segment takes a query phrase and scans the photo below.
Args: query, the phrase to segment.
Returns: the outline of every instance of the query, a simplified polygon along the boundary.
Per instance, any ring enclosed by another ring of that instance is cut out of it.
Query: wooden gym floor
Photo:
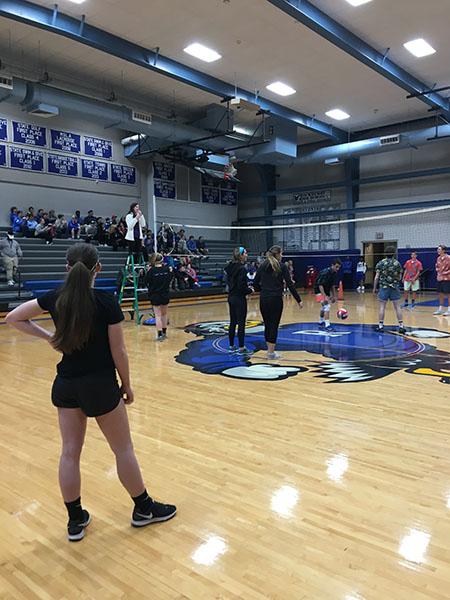
[[[125,325],[136,399],[129,411],[136,449],[151,494],[178,505],[179,515],[170,522],[135,531],[130,526],[131,502],[117,480],[113,458],[94,421],[90,421],[82,461],[83,501],[94,517],[83,542],[69,545],[65,536],[66,516],[57,485],[59,438],[55,411],[48,398],[58,355],[42,342],[24,337],[2,324],[0,328],[0,368],[3,393],[0,426],[0,599],[105,599],[384,600],[450,599],[450,385],[450,337],[423,339],[420,352],[416,342],[405,338],[405,355],[397,346],[398,335],[391,333],[384,358],[367,359],[362,354],[378,350],[376,339],[362,331],[356,354],[342,355],[343,369],[329,368],[337,343],[349,346],[346,330],[315,354],[291,348],[279,363],[281,380],[252,380],[196,371],[174,360],[187,342],[202,339],[182,330],[186,324],[227,319],[227,307],[224,301],[172,308],[170,338],[162,344],[154,342],[154,328]],[[345,302],[351,316],[344,326],[377,323],[377,304],[372,295],[349,295]],[[449,332],[450,319],[432,317],[433,307],[421,306],[405,317],[407,326]],[[283,323],[315,322],[318,308],[309,296],[301,313],[290,298],[286,301]],[[264,358],[260,351],[241,373],[257,373]],[[298,365],[308,369],[283,379],[283,368]],[[258,320],[257,299],[251,301],[250,319]],[[301,339],[316,332],[299,328]],[[387,323],[395,322],[389,306]]]

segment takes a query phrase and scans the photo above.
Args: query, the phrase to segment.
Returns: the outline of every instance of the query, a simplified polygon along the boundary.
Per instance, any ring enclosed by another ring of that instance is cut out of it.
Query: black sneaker
[[[253,354],[253,352],[245,347],[241,348],[239,348],[237,352],[237,355],[242,356],[249,356]]]
[[[402,334],[406,334],[406,328],[403,326],[399,326],[398,331],[398,333]]]
[[[384,332],[384,326],[383,326],[377,325],[379,326],[375,326],[374,329],[375,332],[382,333]]]
[[[74,542],[82,540],[85,534],[85,529],[89,524],[91,520],[90,515],[88,511],[83,509],[83,518],[80,520],[69,520],[67,525],[68,531],[68,541]]]
[[[151,512],[147,514],[140,513],[136,506],[133,511],[131,523],[132,527],[143,527],[153,523],[166,521],[172,519],[176,514],[177,510],[176,506],[157,502],[158,501],[153,501]]]

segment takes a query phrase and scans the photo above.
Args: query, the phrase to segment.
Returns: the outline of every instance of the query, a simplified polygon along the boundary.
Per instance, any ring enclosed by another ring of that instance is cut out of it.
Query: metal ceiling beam
[[[255,94],[211,76],[161,55],[158,49],[148,49],[88,24],[83,15],[79,20],[59,12],[57,4],[52,10],[24,0],[0,0],[0,16],[55,33],[160,74],[164,75],[222,98],[237,96],[255,103]],[[257,102],[262,109],[312,131],[341,142],[348,141],[348,132],[264,98],[258,97]]]
[[[441,110],[450,117],[450,107],[448,99],[430,90],[430,86],[421,81],[399,66],[387,57],[388,50],[383,54],[374,48],[306,0],[267,0],[267,1],[353,57],[363,63],[411,94],[421,94],[419,99],[430,106]],[[430,93],[423,94],[426,90]]]

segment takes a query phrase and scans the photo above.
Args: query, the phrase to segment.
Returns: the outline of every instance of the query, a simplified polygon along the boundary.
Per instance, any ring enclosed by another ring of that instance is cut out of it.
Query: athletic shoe
[[[448,309],[446,313],[445,311],[443,314],[443,316],[449,317],[450,315],[450,309],[449,310]]]
[[[143,527],[158,522],[163,522],[171,519],[176,515],[177,509],[174,505],[160,503],[153,500],[151,512],[147,514],[141,514],[135,506],[132,514],[131,525],[134,527]]]
[[[377,326],[375,326],[374,329],[375,332],[382,333],[384,332],[384,327],[379,325]]]
[[[241,356],[248,356],[252,354],[253,354],[253,352],[245,347],[238,349],[237,354]]]
[[[14,280],[9,280],[7,283],[7,285],[11,287],[15,285],[15,284]]]
[[[399,326],[398,331],[398,333],[402,334],[406,334],[406,328],[402,326]]]
[[[268,360],[272,360],[281,359],[282,355],[279,353],[275,351],[273,352],[267,352],[267,358]]]
[[[237,351],[237,347],[233,345],[234,346],[230,346],[228,352],[232,354],[232,353],[236,353]]]
[[[161,336],[157,336],[155,341],[160,342],[164,341],[166,338],[166,337],[163,333]]]
[[[415,302],[414,304],[413,302],[410,307],[410,310],[414,310],[414,309],[416,306]]]
[[[324,322],[321,323],[320,322],[318,326],[319,330],[325,330],[325,326],[326,327]]]
[[[85,533],[85,529],[89,524],[91,520],[90,515],[88,511],[83,509],[83,518],[80,520],[69,520],[67,525],[68,531],[68,540],[72,542],[80,541],[84,537]]]
[[[444,311],[442,311],[439,309],[437,310],[432,314],[435,315],[443,315],[444,313]]]
[[[406,302],[402,304],[401,307],[401,308],[405,308],[405,309],[409,307],[409,304]]]
[[[324,331],[327,333],[336,331],[335,330],[331,325],[327,327],[325,327]]]

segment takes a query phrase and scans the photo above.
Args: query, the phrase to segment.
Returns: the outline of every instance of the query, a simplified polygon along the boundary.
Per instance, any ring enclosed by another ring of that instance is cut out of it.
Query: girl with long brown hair
[[[247,271],[244,265],[247,260],[247,250],[243,247],[234,248],[232,259],[225,268],[225,272],[227,277],[228,293],[228,300],[230,316],[229,335],[229,351],[232,353],[236,352],[241,355],[247,355],[251,353],[245,346],[245,328],[247,312],[247,295],[253,292],[253,289],[249,287],[247,280]],[[234,343],[237,329],[239,346],[237,349]]]
[[[277,359],[281,357],[275,350],[278,331],[283,309],[283,299],[284,283],[288,288],[301,309],[303,305],[301,299],[290,276],[286,263],[281,262],[282,256],[282,247],[275,245],[267,251],[265,260],[258,269],[255,277],[254,284],[255,290],[260,291],[260,308],[264,323],[265,329],[265,338],[267,345],[267,358],[270,360]]]
[[[94,417],[115,455],[119,479],[135,502],[131,523],[136,528],[172,518],[176,512],[176,507],[154,501],[147,493],[133,448],[125,405],[135,401],[130,379],[128,358],[121,325],[123,314],[114,295],[93,287],[97,273],[102,269],[96,248],[90,244],[79,243],[72,246],[67,253],[67,276],[62,287],[21,305],[7,315],[7,323],[26,334],[40,338],[48,342],[64,356],[57,367],[57,375],[52,388],[52,402],[57,407],[62,444],[59,468],[59,483],[68,514],[68,541],[81,541],[91,516],[81,505],[80,457],[84,441],[88,417]],[[43,328],[32,320],[48,310],[56,327],[55,333]],[[117,383],[116,370],[120,377],[121,385]]]
[[[146,283],[148,290],[149,299],[152,304],[154,310],[157,332],[157,341],[162,341],[166,339],[167,335],[168,315],[169,293],[170,287],[173,277],[173,271],[168,265],[164,264],[164,258],[162,254],[155,253],[150,256],[150,267],[146,276]]]

